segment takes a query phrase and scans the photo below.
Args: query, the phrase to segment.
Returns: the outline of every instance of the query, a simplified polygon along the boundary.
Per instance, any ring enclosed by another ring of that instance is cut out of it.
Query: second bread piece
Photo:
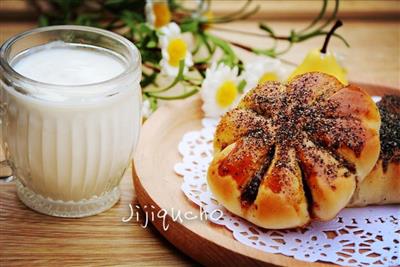
[[[382,121],[380,132],[381,150],[379,159],[373,169],[362,182],[359,183],[353,196],[351,201],[348,206],[360,206],[386,204],[400,204],[400,95],[385,95],[378,104]]]

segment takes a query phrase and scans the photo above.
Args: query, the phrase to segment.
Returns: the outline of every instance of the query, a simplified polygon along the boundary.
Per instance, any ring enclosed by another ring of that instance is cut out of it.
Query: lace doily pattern
[[[209,214],[222,211],[222,216],[210,216],[210,220],[217,224],[224,226],[231,231],[235,239],[246,245],[270,253],[278,253],[293,257],[299,260],[312,262],[319,261],[329,262],[346,266],[400,266],[400,228],[399,224],[400,210],[399,205],[393,205],[358,208],[348,208],[343,210],[335,219],[328,222],[314,222],[305,229],[285,230],[269,230],[256,226],[224,209],[213,197],[207,186],[206,173],[213,156],[212,145],[213,135],[218,121],[213,119],[202,119],[203,128],[198,131],[189,132],[184,135],[178,147],[183,160],[175,165],[175,172],[183,177],[182,190],[189,200],[200,206]]]

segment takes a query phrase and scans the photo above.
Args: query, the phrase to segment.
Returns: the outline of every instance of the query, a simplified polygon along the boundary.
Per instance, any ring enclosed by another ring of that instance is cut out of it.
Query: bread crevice
[[[312,215],[313,214],[312,210],[314,201],[312,195],[311,190],[307,182],[306,175],[303,164],[299,157],[298,158],[298,153],[296,150],[296,158],[298,166],[300,167],[301,179],[304,191],[304,195],[307,202],[307,208],[309,215]]]
[[[254,202],[257,197],[259,189],[260,186],[265,177],[265,175],[270,167],[272,162],[273,157],[275,153],[275,145],[272,145],[269,150],[267,154],[266,158],[260,168],[253,176],[247,184],[243,189],[241,193],[241,203],[243,207],[247,207],[254,203]]]
[[[323,144],[312,136],[307,133],[306,134],[307,136],[310,142],[311,142],[319,149],[328,152],[341,166],[345,168],[352,174],[356,174],[356,168],[355,164],[346,159],[345,157],[340,154],[338,150],[332,147]]]

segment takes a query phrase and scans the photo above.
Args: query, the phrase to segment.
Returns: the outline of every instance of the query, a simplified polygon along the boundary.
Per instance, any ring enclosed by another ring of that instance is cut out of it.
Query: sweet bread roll
[[[378,158],[380,149],[379,136],[380,118],[378,110],[375,104],[365,91],[354,86],[344,86],[335,78],[326,74],[314,72],[298,76],[286,85],[276,82],[268,82],[258,86],[245,95],[237,107],[223,116],[217,127],[214,140],[214,158],[208,169],[208,184],[216,199],[230,211],[264,228],[277,229],[299,227],[308,224],[312,219],[327,220],[334,218],[336,214],[348,204],[355,190],[357,182],[362,180],[372,169]]]
[[[391,95],[389,96],[384,96],[378,104],[382,122],[380,133],[381,150],[379,159],[373,169],[361,183],[357,187],[349,206],[363,206],[375,204],[387,204],[400,203],[400,96]]]

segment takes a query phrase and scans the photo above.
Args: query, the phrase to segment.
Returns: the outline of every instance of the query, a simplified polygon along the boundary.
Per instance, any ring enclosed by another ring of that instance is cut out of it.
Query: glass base
[[[36,211],[47,215],[59,217],[76,218],[85,217],[98,214],[111,208],[115,204],[117,203],[120,197],[120,191],[118,186],[100,197],[94,197],[88,200],[74,201],[68,201],[54,200],[47,198],[35,193],[24,185],[16,178],[17,194],[20,200],[28,207]]]

